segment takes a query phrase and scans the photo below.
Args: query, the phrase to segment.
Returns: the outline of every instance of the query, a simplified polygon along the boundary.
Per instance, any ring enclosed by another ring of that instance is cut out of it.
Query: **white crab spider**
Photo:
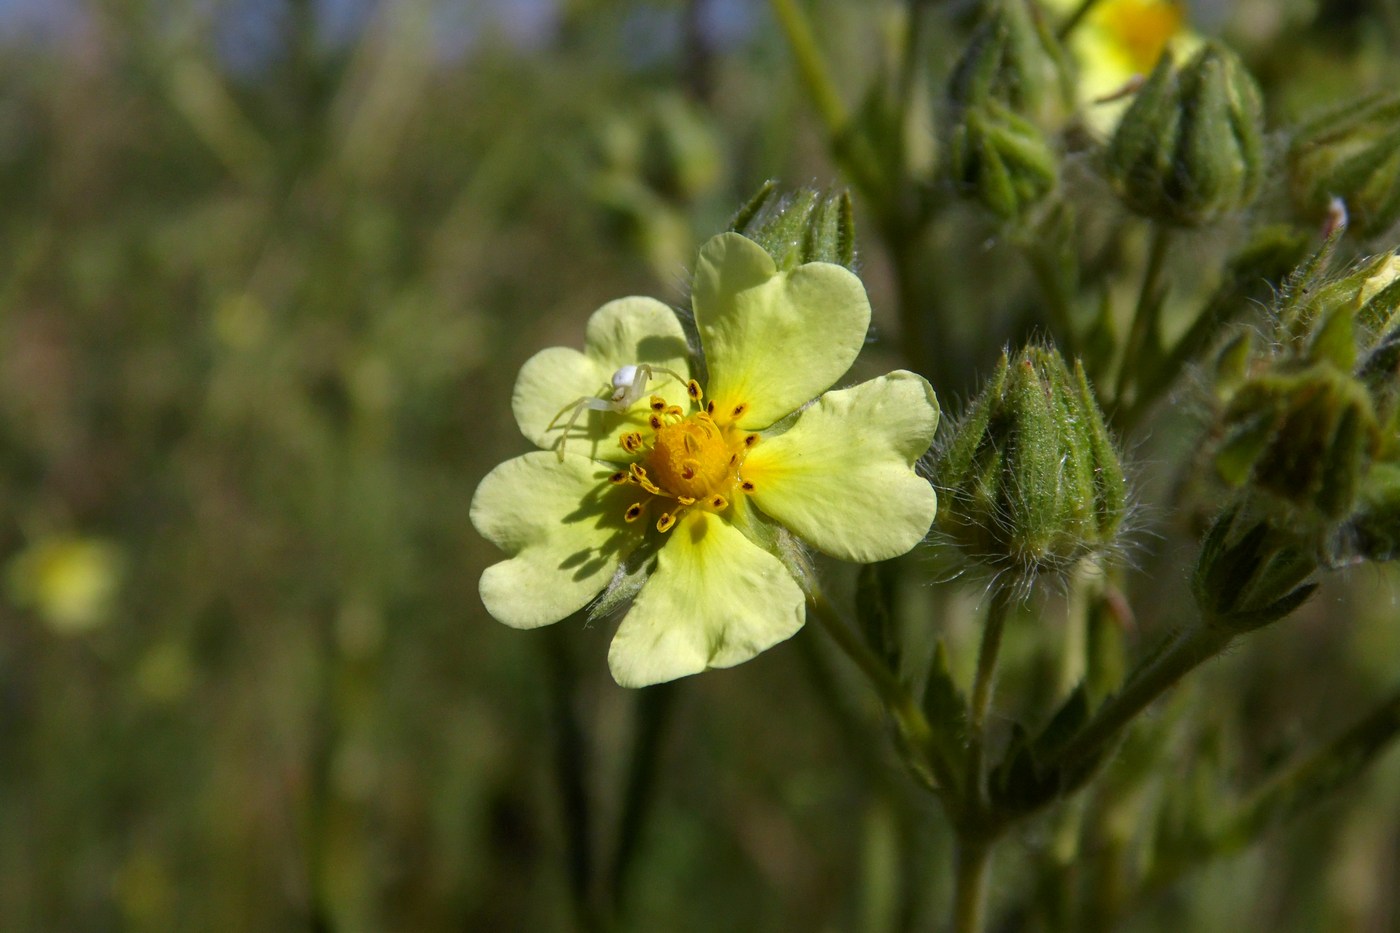
[[[684,384],[688,384],[686,379],[671,369],[647,364],[629,364],[621,367],[612,375],[611,382],[613,391],[608,397],[584,396],[562,407],[545,429],[552,430],[567,411],[571,413],[565,425],[556,451],[560,462],[564,460],[565,444],[570,432],[584,411],[603,411],[624,412],[643,397],[649,380],[660,374],[671,377]]]

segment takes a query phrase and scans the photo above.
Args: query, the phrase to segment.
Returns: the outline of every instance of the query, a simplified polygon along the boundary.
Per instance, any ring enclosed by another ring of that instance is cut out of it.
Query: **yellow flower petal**
[[[794,634],[804,622],[805,599],[801,588],[778,559],[749,541],[741,532],[713,513],[694,511],[679,522],[658,554],[658,567],[623,620],[611,644],[608,661],[615,680],[624,687],[638,687],[667,681],[705,670],[736,665]]]
[[[542,449],[554,449],[562,438],[573,407],[582,397],[605,399],[613,393],[612,377],[621,367],[646,364],[658,369],[637,403],[627,412],[581,410],[565,449],[594,459],[623,460],[618,441],[622,435],[643,428],[650,412],[646,404],[651,395],[659,395],[672,404],[688,404],[684,381],[661,374],[660,369],[669,369],[689,380],[688,350],[684,333],[676,316],[665,304],[650,298],[632,297],[609,302],[596,311],[588,322],[584,352],[555,346],[537,353],[523,364],[512,397],[512,409],[523,435]]]
[[[490,615],[515,628],[532,628],[559,621],[584,606],[607,585],[624,554],[638,539],[621,518],[629,500],[627,490],[607,484],[608,469],[573,455],[560,462],[553,453],[534,452],[500,464],[480,482],[471,504],[470,517],[478,532],[512,556],[486,569],[480,581],[480,595]]]
[[[929,481],[913,472],[913,464],[930,448],[940,413],[934,393],[925,378],[909,372],[897,371],[848,389],[827,393],[801,414],[789,431],[775,437],[762,439],[749,454],[743,468],[743,478],[754,485],[751,495],[758,507],[820,550],[841,559],[863,562],[887,559],[909,551],[925,536],[936,513],[937,497]]]
[[[708,398],[716,404],[716,418],[727,421],[737,405],[747,405],[736,421],[744,429],[762,429],[783,418],[833,384],[849,368],[863,345],[870,318],[870,305],[860,279],[844,267],[827,263],[808,263],[788,272],[779,272],[772,258],[755,242],[729,232],[710,239],[701,250],[693,282],[693,307],[709,371]]]

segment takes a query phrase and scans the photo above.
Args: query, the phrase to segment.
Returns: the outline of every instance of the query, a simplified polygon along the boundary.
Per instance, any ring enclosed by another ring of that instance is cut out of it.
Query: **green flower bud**
[[[1106,153],[1106,174],[1128,207],[1139,214],[1176,226],[1194,226],[1209,223],[1250,204],[1261,181],[1261,107],[1258,87],[1234,54],[1218,44],[1208,43],[1183,68],[1174,69],[1170,54],[1165,52],[1119,124]]]
[[[1314,517],[1328,523],[1345,515],[1354,505],[1359,486],[1380,446],[1382,431],[1366,387],[1346,372],[1321,362],[1296,372],[1268,371],[1249,380],[1232,398],[1224,416],[1224,438],[1215,456],[1215,466],[1222,479],[1234,486],[1247,485],[1297,509],[1298,518]]]
[[[853,208],[848,191],[824,192],[804,188],[784,196],[778,194],[776,183],[769,180],[731,220],[729,228],[758,243],[772,256],[780,269],[789,269],[808,262],[828,262],[851,268],[855,260]]]
[[[1356,318],[1361,332],[1360,358],[1356,372],[1371,392],[1378,408],[1388,410],[1393,407],[1400,390],[1400,256],[1391,252],[1364,263],[1356,277],[1362,279],[1355,298],[1357,306]]]
[[[1364,353],[1397,325],[1396,312],[1400,304],[1400,256],[1384,254],[1359,261],[1343,273],[1329,275],[1326,267],[1335,239],[1290,277],[1278,310],[1278,337],[1285,348],[1313,359],[1328,357],[1339,366],[1348,367],[1355,361],[1358,350]],[[1339,317],[1348,321],[1346,338],[1355,345],[1344,351],[1340,345],[1326,346],[1327,336],[1319,332],[1340,326],[1334,322]]]
[[[1333,197],[1341,198],[1345,205],[1350,229],[1366,238],[1380,234],[1400,218],[1400,94],[1375,95],[1325,114],[1300,128],[1288,153],[1290,192],[1298,210],[1310,217],[1322,218],[1329,209]]]
[[[1216,382],[1225,406],[1213,460],[1217,472],[1227,483],[1267,495],[1275,507],[1285,506],[1296,529],[1324,543],[1339,531],[1367,493],[1375,464],[1400,458],[1400,438],[1396,429],[1400,413],[1400,258],[1390,253],[1362,260],[1340,274],[1327,272],[1339,232],[1290,276],[1275,311],[1276,329],[1264,352],[1254,355],[1247,337],[1238,338],[1222,356]]]
[[[1046,128],[1057,128],[1074,108],[1075,82],[1068,54],[1047,24],[1039,6],[1031,0],[1001,0],[991,4],[989,12],[956,66],[950,81],[949,96],[959,107],[972,107],[990,100],[999,101]]]
[[[1192,581],[1193,594],[1207,626],[1243,633],[1281,619],[1299,607],[1317,587],[1307,579],[1318,569],[1315,559],[1291,536],[1255,514],[1249,507],[1236,503],[1216,519],[1203,543]]]
[[[1011,359],[1004,355],[994,375],[935,459],[934,476],[940,490],[939,531],[971,561],[997,573],[1007,572],[1025,582],[1039,572],[1066,572],[1077,560],[1112,548],[1126,511],[1127,490],[1119,458],[1080,364],[1071,372],[1054,349],[1030,346]]]
[[[1012,220],[1043,200],[1056,186],[1058,174],[1057,156],[1039,129],[1032,123],[996,101],[988,101],[966,111],[953,132],[949,149],[949,166],[955,180],[989,210],[1006,220]]]

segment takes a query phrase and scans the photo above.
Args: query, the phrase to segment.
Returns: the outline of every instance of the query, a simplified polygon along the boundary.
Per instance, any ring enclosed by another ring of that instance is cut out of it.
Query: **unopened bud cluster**
[[[1179,69],[1165,51],[1118,126],[1106,152],[1105,173],[1127,206],[1133,211],[1163,223],[1187,227],[1211,223],[1250,204],[1257,192],[1262,175],[1262,110],[1258,86],[1234,54],[1219,44],[1207,43]]]
[[[808,262],[827,262],[852,268],[855,260],[853,207],[848,191],[823,192],[804,188],[782,196],[773,182],[764,185],[732,219],[730,229],[756,242],[771,255],[780,269],[789,269]]]
[[[1290,283],[1277,310],[1276,332],[1270,345],[1244,363],[1245,375],[1226,395],[1214,457],[1216,473],[1229,484],[1255,498],[1310,543],[1312,550],[1329,561],[1380,558],[1394,549],[1386,541],[1400,536],[1400,523],[1390,532],[1381,526],[1400,515],[1394,493],[1394,465],[1400,464],[1400,284],[1400,257],[1389,254],[1363,261],[1339,276],[1325,272],[1325,251]]]
[[[956,188],[1004,220],[1016,220],[1045,199],[1058,186],[1059,154],[1051,135],[1064,123],[1071,111],[1074,93],[1073,76],[1065,50],[1049,28],[1039,7],[1029,0],[1000,0],[989,5],[986,17],[954,71],[947,94],[954,113],[946,171]]]
[[[969,563],[997,574],[1008,573],[1013,579],[1028,580],[1040,572],[1064,572],[1081,559],[1113,548],[1126,512],[1127,488],[1117,452],[1080,364],[1071,369],[1053,348],[1029,346],[1012,358],[1004,354],[994,375],[939,452],[934,465],[935,481],[941,489],[937,528]]]
[[[1290,190],[1297,208],[1308,216],[1323,217],[1336,197],[1342,201],[1349,216],[1350,229],[1364,238],[1380,234],[1400,219],[1400,94],[1388,94],[1372,97],[1321,116],[1300,128],[1288,152]]]
[[[956,107],[971,108],[990,100],[998,101],[1045,129],[1056,129],[1072,111],[1075,93],[1073,72],[1066,50],[1050,29],[1042,10],[1030,0],[997,0],[989,5],[987,14],[955,68],[949,83],[949,98]]]

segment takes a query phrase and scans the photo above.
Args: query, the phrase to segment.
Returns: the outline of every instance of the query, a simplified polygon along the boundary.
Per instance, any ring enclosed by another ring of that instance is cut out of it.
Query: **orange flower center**
[[[653,482],[662,489],[672,494],[698,500],[714,493],[725,493],[733,483],[740,455],[729,443],[724,432],[707,416],[693,415],[685,420],[665,425],[656,433],[651,450],[646,457],[646,465]]]
[[[740,472],[746,453],[759,439],[757,434],[741,432],[734,423],[717,424],[709,407],[687,416],[679,406],[670,405],[657,395],[650,399],[649,437],[641,430],[624,435],[620,440],[624,452],[638,458],[625,469],[617,471],[608,478],[613,485],[637,485],[647,497],[628,506],[623,518],[629,523],[640,520],[654,500],[662,500],[655,524],[658,531],[667,532],[684,513],[695,507],[719,513],[728,509],[736,489],[745,494],[753,492],[753,483],[741,479]],[[702,393],[694,379],[686,386],[690,400],[698,405]],[[742,414],[742,405],[735,411]]]

